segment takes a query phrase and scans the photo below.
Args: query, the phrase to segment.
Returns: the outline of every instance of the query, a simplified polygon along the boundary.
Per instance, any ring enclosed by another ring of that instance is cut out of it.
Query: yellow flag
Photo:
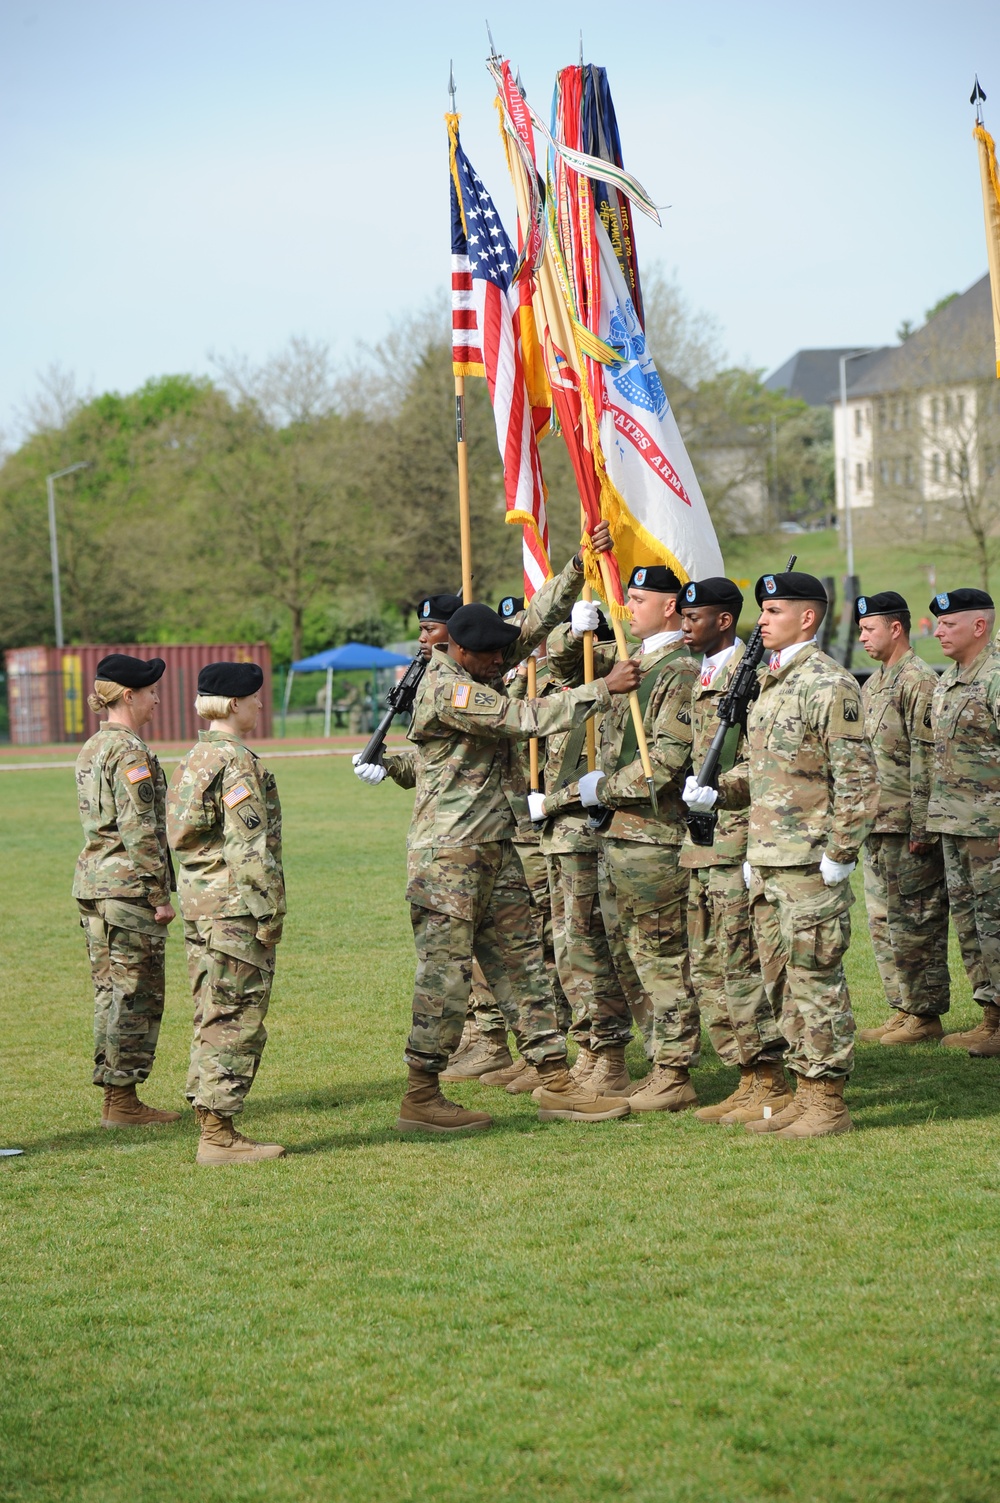
[[[1000,380],[1000,184],[994,140],[982,125],[977,124],[974,133],[978,146],[983,198],[995,339],[996,373]]]

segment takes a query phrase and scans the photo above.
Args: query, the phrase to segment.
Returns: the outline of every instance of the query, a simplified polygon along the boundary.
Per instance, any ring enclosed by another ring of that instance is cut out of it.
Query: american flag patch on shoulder
[[[223,796],[223,801],[229,809],[233,809],[251,796],[250,791],[243,783],[239,783],[232,788],[228,793]]]
[[[147,764],[142,764],[126,770],[126,775],[128,779],[133,785],[151,777],[151,772]]]
[[[456,683],[453,688],[452,699],[452,704],[454,708],[464,709],[468,707],[471,693],[471,685],[468,683]]]

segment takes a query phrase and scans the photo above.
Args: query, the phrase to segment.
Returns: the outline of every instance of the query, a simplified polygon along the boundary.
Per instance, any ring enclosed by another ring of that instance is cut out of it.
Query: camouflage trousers
[[[227,1118],[240,1113],[260,1064],[267,1037],[265,1025],[274,973],[275,947],[263,947],[255,938],[257,919],[247,916],[224,919],[212,918],[185,920],[184,927],[188,969],[194,1001],[193,1036],[185,1095],[192,1104]]]
[[[546,858],[554,912],[560,920],[555,923],[555,955],[564,991],[572,1011],[571,1036],[581,1045],[595,1052],[628,1044],[632,1028],[629,1006],[618,978],[607,937],[599,899],[598,851],[585,849],[570,853],[549,854]],[[641,997],[648,1016],[652,1016],[644,992]]]
[[[93,1083],[99,1087],[137,1084],[148,1077],[153,1065],[164,1006],[164,975],[166,926],[155,923],[149,904],[107,899],[77,901],[89,955],[94,993],[94,1054]]]
[[[864,852],[864,894],[874,954],[889,1006],[917,1016],[938,1016],[948,1011],[950,1002],[950,979],[948,965],[948,929],[949,907],[942,851],[938,841],[930,856],[911,855],[908,834],[870,834]]]
[[[545,858],[536,845],[514,842],[514,849],[520,861],[529,892],[542,917],[543,954],[555,1002],[560,1032],[567,1034],[572,1018],[571,1008],[563,989],[556,959],[557,931],[562,922],[561,910],[550,888]],[[494,996],[478,965],[474,966],[470,1010],[482,1032],[498,1031],[510,1028],[515,1031],[516,1005],[507,987],[505,995]]]
[[[721,1062],[746,1066],[754,1062],[774,1062],[784,1057],[785,1045],[778,1018],[762,978],[742,864],[705,867],[691,870],[687,909],[687,924],[692,984],[713,1047]]]
[[[606,933],[617,975],[631,1012],[644,1035],[647,1053],[653,1062],[686,1069],[697,1064],[700,1056],[700,1019],[691,982],[687,939],[686,908],[689,872],[679,866],[679,848],[604,837],[599,848],[599,896]]]
[[[848,1077],[853,1067],[853,1040],[855,1025],[842,962],[850,941],[849,907],[855,902],[849,879],[827,888],[816,867],[754,868],[749,899],[763,978],[787,1045],[786,1063],[796,1074],[810,1078]]]
[[[1000,998],[1000,855],[997,839],[945,835],[941,837],[951,916],[957,933],[963,961],[973,989],[974,998],[981,1006]]]
[[[517,1009],[516,1034],[521,1055],[533,1063],[565,1058],[566,1046],[556,1018],[555,1003],[542,951],[542,916],[531,898],[521,863],[510,841],[471,846],[437,847],[410,852],[407,892],[417,955],[412,1026],[405,1053],[406,1062],[431,1073],[441,1073],[460,1039],[466,1018],[475,957],[495,998],[512,996]]]

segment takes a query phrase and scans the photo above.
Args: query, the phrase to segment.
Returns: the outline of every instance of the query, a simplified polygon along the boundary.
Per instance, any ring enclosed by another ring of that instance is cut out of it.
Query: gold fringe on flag
[[[996,374],[1000,380],[1000,173],[998,169],[994,139],[982,125],[976,124],[973,133],[978,145],[983,198],[995,340]]]

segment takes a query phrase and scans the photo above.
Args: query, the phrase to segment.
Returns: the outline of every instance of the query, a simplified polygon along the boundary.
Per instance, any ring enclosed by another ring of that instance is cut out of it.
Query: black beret
[[[262,669],[254,662],[217,662],[203,666],[199,671],[197,685],[198,695],[238,698],[246,697],[258,691],[263,684],[264,676]]]
[[[421,624],[427,622],[443,624],[447,624],[456,611],[460,608],[462,602],[461,595],[449,594],[439,594],[427,597],[420,601],[417,608],[417,613]]]
[[[937,594],[928,607],[935,617],[971,610],[986,610],[993,609],[994,603],[990,595],[983,590],[969,587]]]
[[[96,679],[113,682],[132,689],[140,689],[151,685],[159,680],[165,671],[165,661],[159,658],[144,660],[125,654],[109,654],[97,664]]]
[[[796,571],[764,575],[757,582],[755,588],[755,597],[759,606],[765,598],[774,599],[798,600],[806,602],[826,602],[828,598],[823,584],[816,576]]]
[[[870,616],[893,615],[910,611],[907,602],[897,591],[885,591],[867,596],[860,596],[856,599],[854,607],[854,619],[856,624]]]
[[[507,596],[500,601],[497,608],[498,614],[505,620],[509,620],[525,609],[525,601],[524,597]]]
[[[700,581],[692,581],[683,588],[680,603],[681,607],[716,606],[729,610],[737,619],[743,607],[743,596],[735,584],[729,579],[720,577],[711,577]]]
[[[647,565],[634,568],[628,583],[628,588],[644,589],[655,593],[673,593],[681,591],[681,583],[675,572],[663,565]]]
[[[458,609],[449,621],[449,636],[460,646],[470,651],[481,652],[493,651],[504,648],[516,641],[520,634],[520,628],[517,624],[506,622],[493,610],[483,603],[471,603]]]

